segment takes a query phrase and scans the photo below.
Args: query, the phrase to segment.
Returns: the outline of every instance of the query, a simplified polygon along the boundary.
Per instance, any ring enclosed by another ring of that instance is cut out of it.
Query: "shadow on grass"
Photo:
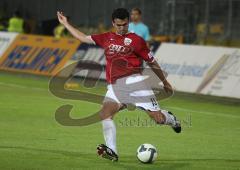
[[[93,170],[96,166],[97,166],[99,170],[107,166],[108,166],[114,169],[167,169],[188,169],[192,166],[190,165],[192,164],[200,162],[213,162],[217,161],[224,162],[239,162],[240,164],[240,159],[210,159],[212,158],[206,159],[178,159],[168,160],[160,159],[155,162],[152,164],[143,164],[138,161],[135,156],[123,155],[120,158],[119,162],[114,162],[114,163],[108,160],[102,159],[98,159],[96,155],[94,154],[85,153],[73,151],[60,150],[44,149],[34,148],[19,146],[0,146],[0,149],[19,149],[29,151],[45,152],[47,153],[62,154],[62,155],[71,157],[83,159],[85,161],[93,162],[92,166],[89,163],[89,167],[84,167],[86,168],[90,168],[91,166]]]
[[[161,169],[175,170],[180,169],[188,169],[189,163],[185,162],[165,162],[161,160],[156,160],[154,163],[150,164],[144,164],[138,161],[137,158],[136,158],[132,156],[123,156],[121,160],[121,157],[119,163],[113,165],[113,167],[115,167],[123,169],[130,169],[128,170],[137,169],[152,169],[150,170]]]
[[[75,157],[83,157],[83,155],[85,159],[87,154],[88,155],[89,155],[88,153],[84,153],[72,151],[58,150],[44,149],[36,148],[32,148],[20,146],[0,146],[0,150],[1,148],[6,149],[20,149],[30,151],[36,151],[45,152],[58,154],[62,154],[66,156]]]
[[[94,169],[97,167],[97,169],[103,169],[107,167],[111,167],[113,169],[157,169],[161,168],[170,169],[177,169],[182,168],[188,166],[188,163],[184,162],[174,162],[176,163],[168,162],[156,161],[155,163],[151,164],[143,164],[138,161],[135,156],[130,156],[124,155],[120,158],[119,162],[112,162],[108,160],[104,159],[98,159],[96,155],[94,154],[84,153],[73,151],[58,150],[46,149],[34,148],[19,146],[0,146],[0,149],[16,149],[28,151],[43,152],[47,153],[62,154],[62,155],[76,158],[80,158],[87,162],[89,162],[89,167],[84,167]],[[90,161],[94,164],[91,165]]]

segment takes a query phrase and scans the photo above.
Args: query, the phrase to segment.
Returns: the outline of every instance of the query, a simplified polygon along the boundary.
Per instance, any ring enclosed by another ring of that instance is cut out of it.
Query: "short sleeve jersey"
[[[92,40],[96,43],[95,44],[103,48],[104,48],[105,52],[106,60],[106,78],[108,83],[111,84],[115,83],[115,81],[119,78],[131,75],[132,74],[141,73],[143,60],[147,62],[153,62],[154,58],[147,45],[143,38],[142,38],[134,33],[129,33],[122,35],[117,34],[112,32],[108,32],[101,34],[91,35]]]

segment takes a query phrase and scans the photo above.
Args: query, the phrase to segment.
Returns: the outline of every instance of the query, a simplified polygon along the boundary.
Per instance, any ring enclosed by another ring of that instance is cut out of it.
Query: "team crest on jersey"
[[[124,41],[125,46],[126,45],[130,45],[132,41],[130,38],[125,38]]]

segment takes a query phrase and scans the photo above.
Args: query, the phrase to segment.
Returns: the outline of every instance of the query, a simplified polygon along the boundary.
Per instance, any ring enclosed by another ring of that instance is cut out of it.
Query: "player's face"
[[[141,16],[138,11],[134,10],[132,10],[131,13],[131,21],[134,22],[139,22],[141,20]]]
[[[129,22],[128,18],[124,19],[114,19],[114,21],[112,22],[114,29],[115,27],[116,33],[117,33],[122,35],[127,33],[128,32],[128,28]]]

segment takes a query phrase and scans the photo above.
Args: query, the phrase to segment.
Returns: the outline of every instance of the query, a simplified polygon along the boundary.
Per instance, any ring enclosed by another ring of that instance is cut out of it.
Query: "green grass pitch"
[[[72,117],[79,118],[95,112],[99,110],[101,106],[97,104],[81,101],[66,100],[55,97],[48,90],[48,78],[9,73],[4,72],[0,72],[0,169],[7,170],[24,170],[83,169],[150,169],[173,169],[177,170],[194,169],[224,169],[228,170],[233,169],[240,169],[240,109],[239,100],[228,101],[228,100],[215,97],[207,97],[198,95],[178,94],[160,103],[161,107],[172,111],[181,119],[183,126],[183,130],[181,134],[175,134],[173,130],[166,126],[158,126],[149,122],[148,116],[143,112],[139,110],[131,111],[124,111],[117,114],[115,120],[117,127],[117,144],[120,157],[119,162],[112,162],[101,158],[96,155],[96,145],[104,142],[103,141],[101,122],[83,127],[69,127],[63,126],[56,122],[54,114],[56,109],[64,104],[71,104],[75,106],[72,112]],[[156,146],[159,155],[157,160],[152,164],[141,164],[136,158],[136,148],[143,143],[150,143]],[[104,94],[105,90],[105,86],[101,85],[97,88],[88,90],[95,93]]]

